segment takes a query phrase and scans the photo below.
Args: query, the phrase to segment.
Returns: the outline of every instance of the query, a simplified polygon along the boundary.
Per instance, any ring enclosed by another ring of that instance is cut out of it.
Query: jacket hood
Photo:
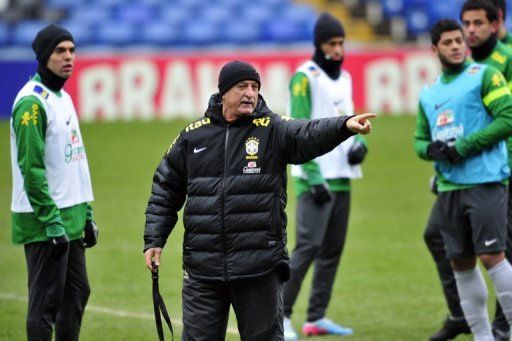
[[[204,116],[209,118],[214,121],[225,123],[227,123],[223,116],[222,111],[222,98],[220,93],[215,93],[210,97],[207,109]],[[233,123],[240,123],[244,122],[251,121],[256,118],[272,113],[272,112],[267,106],[265,101],[261,95],[258,95],[258,101],[257,105],[255,109],[252,114],[242,116]]]

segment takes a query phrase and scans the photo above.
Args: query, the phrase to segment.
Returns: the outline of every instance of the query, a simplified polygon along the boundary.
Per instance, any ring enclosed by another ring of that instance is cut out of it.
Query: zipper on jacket
[[[228,258],[227,251],[227,244],[225,228],[225,189],[224,191],[225,180],[227,173],[227,153],[229,134],[229,129],[230,125],[228,124],[226,127],[225,139],[224,152],[224,169],[222,178],[221,191],[221,234],[223,246],[224,268],[224,278],[226,282],[228,280],[227,265]]]

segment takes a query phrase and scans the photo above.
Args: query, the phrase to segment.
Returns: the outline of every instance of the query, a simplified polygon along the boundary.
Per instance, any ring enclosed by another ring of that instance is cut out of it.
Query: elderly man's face
[[[253,80],[245,80],[237,83],[232,87],[222,96],[223,104],[223,111],[224,115],[227,120],[236,116],[240,116],[250,114],[255,110],[257,104],[259,91],[259,86],[257,82]]]
[[[70,41],[63,41],[56,46],[49,58],[47,66],[53,73],[62,78],[69,78],[73,72],[73,68],[75,57],[75,45]]]

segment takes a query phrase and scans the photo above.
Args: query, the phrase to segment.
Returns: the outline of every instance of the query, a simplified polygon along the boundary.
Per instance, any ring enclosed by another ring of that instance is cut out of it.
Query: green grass
[[[433,197],[428,190],[428,180],[432,172],[431,165],[418,159],[411,148],[415,120],[413,116],[375,118],[373,134],[367,137],[370,152],[364,166],[365,179],[354,182],[352,208],[347,241],[327,316],[353,328],[356,334],[350,340],[425,340],[438,327],[447,312],[433,263],[423,242],[422,235]],[[82,129],[91,169],[95,199],[93,205],[97,222],[101,230],[100,244],[87,252],[88,269],[92,292],[82,328],[81,340],[157,340],[153,320],[137,317],[120,317],[98,312],[99,307],[152,316],[151,278],[144,265],[142,246],[145,207],[148,199],[153,172],[163,154],[185,122],[173,122],[83,124]],[[11,184],[7,122],[0,122],[0,246],[2,256],[0,262],[0,340],[24,340],[24,317],[26,310],[27,279],[23,248],[12,245],[10,229],[10,198]],[[181,223],[173,232],[164,251],[161,272],[161,291],[173,318],[181,317],[181,246],[183,230]],[[298,329],[304,320],[311,279],[308,274],[294,310],[293,322]],[[294,246],[295,196],[290,192],[288,209],[290,249]],[[308,340],[337,340],[332,337],[308,338]],[[239,340],[238,336],[229,333],[228,340]],[[235,319],[231,318],[230,327],[236,327]],[[177,335],[182,327],[177,326]]]

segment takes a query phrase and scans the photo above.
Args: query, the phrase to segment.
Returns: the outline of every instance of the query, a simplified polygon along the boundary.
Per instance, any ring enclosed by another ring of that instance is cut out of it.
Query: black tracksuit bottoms
[[[81,240],[70,241],[69,247],[62,250],[55,249],[47,242],[36,242],[25,245],[25,250],[28,274],[29,301],[26,322],[27,337],[29,341],[52,341],[53,328],[55,325],[55,340],[60,341],[73,341],[78,340],[83,313],[90,293],[90,289],[86,271],[85,250]]]
[[[225,340],[230,308],[232,304],[237,319],[239,332],[242,340],[253,341],[278,341],[283,340],[282,278],[276,270],[264,276],[259,278],[235,280],[227,282],[221,281],[208,281],[189,278],[184,278],[182,295],[183,313],[183,329],[182,340],[205,341]]]

